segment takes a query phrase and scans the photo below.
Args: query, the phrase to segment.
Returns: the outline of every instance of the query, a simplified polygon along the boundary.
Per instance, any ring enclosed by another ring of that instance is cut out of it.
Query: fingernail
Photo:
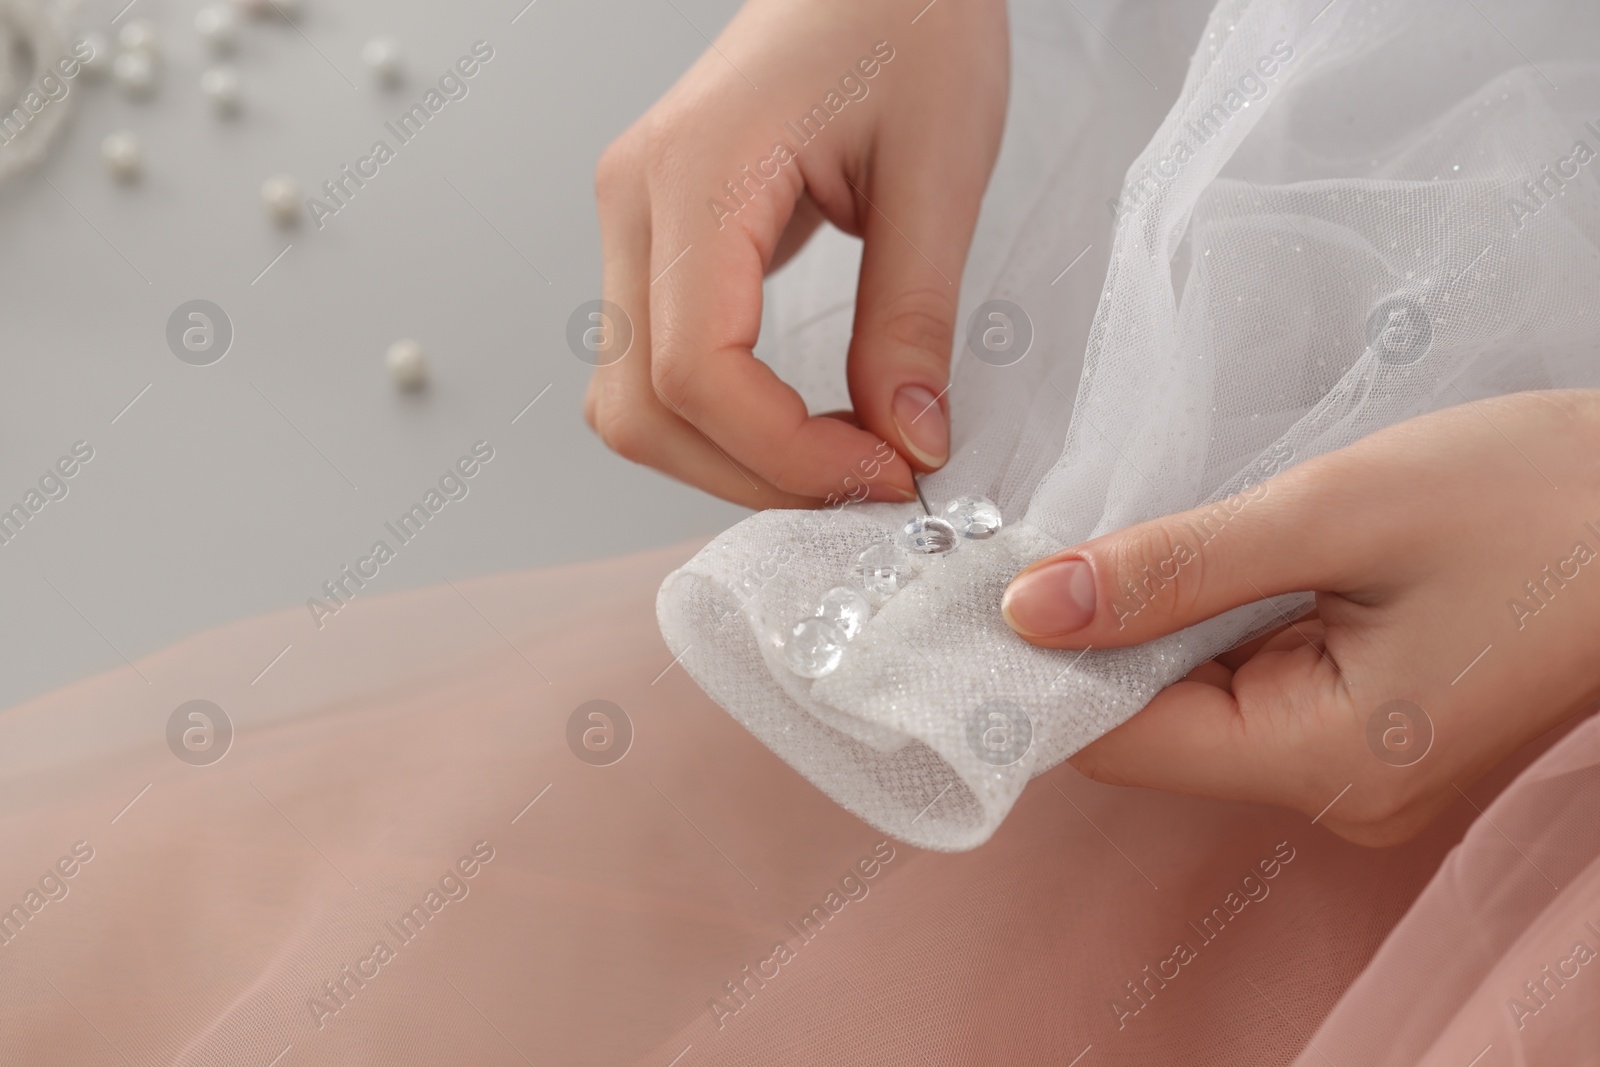
[[[892,415],[905,447],[925,466],[936,468],[942,466],[948,457],[949,443],[948,423],[944,412],[938,403],[938,395],[922,385],[909,385],[901,388],[895,395],[892,406]]]
[[[867,490],[866,499],[873,501],[883,502],[906,503],[919,500],[914,491],[883,483],[870,483]]]
[[[1062,635],[1082,629],[1092,621],[1096,607],[1095,579],[1091,566],[1083,559],[1071,558],[1037,567],[1022,574],[1007,589],[1002,600],[1002,612],[1009,625],[1021,635],[1037,637]]]

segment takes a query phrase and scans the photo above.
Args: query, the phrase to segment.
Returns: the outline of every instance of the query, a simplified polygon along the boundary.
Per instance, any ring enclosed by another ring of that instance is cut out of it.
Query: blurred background
[[[744,512],[610,455],[584,425],[580,406],[590,368],[563,342],[574,310],[600,296],[600,256],[591,177],[599,151],[680,76],[737,8],[736,0],[468,0],[400,6],[369,0],[304,0],[292,22],[273,9],[239,21],[235,53],[218,59],[195,29],[200,0],[96,0],[77,9],[67,42],[100,32],[113,48],[128,22],[148,22],[160,53],[150,98],[133,100],[114,76],[83,74],[67,82],[71,116],[44,162],[0,184],[0,510],[17,505],[79,440],[94,453],[0,551],[0,706],[134,659],[223,621],[304,604],[383,537],[398,553],[360,593],[366,597],[468,576],[609,556],[718,533]],[[232,327],[224,357],[201,367],[177,358],[168,340],[168,319],[194,299],[215,303]],[[495,457],[404,547],[386,531],[481,439]],[[481,41],[493,55],[408,143],[387,130]],[[319,227],[302,205],[383,139],[396,154]],[[385,351],[401,338],[420,343],[429,383],[408,393],[386,369]],[[200,87],[203,73],[222,64],[238,73],[239,114],[221,119]],[[119,182],[102,156],[106,137],[131,132],[142,154],[142,177]],[[299,185],[299,223],[280,226],[263,200],[263,183],[281,175]],[[362,50],[381,38],[394,42],[400,79],[388,86]]]

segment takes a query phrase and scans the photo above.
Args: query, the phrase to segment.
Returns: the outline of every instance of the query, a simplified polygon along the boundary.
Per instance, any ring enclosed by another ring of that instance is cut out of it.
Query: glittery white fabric
[[[1293,464],[1425,411],[1514,390],[1600,384],[1600,195],[1600,6],[1576,2],[1464,5],[1437,0],[1224,0],[1198,34],[1190,4],[1040,4],[1013,5],[1013,95],[1005,142],[964,278],[959,333],[987,300],[1010,300],[1026,315],[1033,340],[1025,358],[1001,367],[958,335],[950,400],[954,449],[948,466],[922,481],[932,506],[976,492],[998,503],[1007,523],[998,536],[916,564],[917,576],[879,609],[832,674],[810,683],[783,669],[774,636],[850,574],[859,551],[902,526],[916,506],[859,505],[835,513],[769,512],[740,523],[665,582],[657,606],[665,638],[700,685],[752,732],[843,805],[885,831],[925,848],[970,849],[991,835],[1027,781],[1136,712],[1163,684],[1304,605],[1297,597],[1249,607],[1140,649],[1081,655],[1032,649],[1011,634],[997,612],[1001,590],[1024,563],[1099,533],[1234,494]],[[804,393],[817,411],[844,405],[841,369],[859,248],[828,234],[771,284],[761,354]],[[1005,698],[1023,707],[1034,725],[1030,751],[1014,766],[992,767],[969,748],[966,721],[983,702]]]

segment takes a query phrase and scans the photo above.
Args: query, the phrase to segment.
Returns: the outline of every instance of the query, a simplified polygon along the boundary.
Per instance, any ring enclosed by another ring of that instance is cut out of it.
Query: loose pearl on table
[[[424,351],[419,343],[410,339],[402,339],[392,344],[386,352],[386,364],[392,380],[401,390],[418,391],[427,383],[427,369]]]
[[[122,27],[118,35],[120,47],[129,52],[140,52],[146,54],[153,60],[158,60],[162,54],[159,36],[151,23],[141,20],[132,20]]]
[[[391,38],[374,38],[366,43],[362,50],[362,59],[372,72],[377,81],[386,86],[393,86],[399,83],[402,71],[399,47]]]
[[[195,18],[195,27],[200,36],[215,54],[222,55],[230,53],[238,46],[237,18],[232,9],[221,5],[212,5],[200,9]]]
[[[262,196],[269,213],[277,224],[284,227],[298,225],[303,213],[301,191],[294,179],[284,176],[277,176],[268,179],[262,186]]]
[[[131,99],[145,99],[152,95],[158,83],[158,75],[155,62],[149,53],[137,50],[124,52],[116,56],[113,65],[113,76],[120,90]]]
[[[217,67],[206,71],[202,76],[200,83],[202,93],[208,100],[218,117],[230,117],[238,113],[241,108],[241,96],[238,76],[231,67]]]
[[[142,172],[142,153],[139,143],[131,132],[116,132],[106,137],[102,143],[101,149],[103,161],[111,175],[119,181],[127,183],[137,180]]]
[[[98,79],[106,77],[112,72],[113,56],[110,43],[106,36],[97,32],[87,32],[78,39],[89,48],[90,58],[80,61],[80,66],[84,74],[91,79]]]

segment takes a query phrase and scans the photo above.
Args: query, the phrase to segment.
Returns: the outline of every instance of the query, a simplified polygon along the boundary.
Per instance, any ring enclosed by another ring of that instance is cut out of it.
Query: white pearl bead
[[[302,215],[301,191],[294,179],[284,176],[276,176],[268,179],[262,186],[262,196],[270,215],[278,225],[286,227],[297,225]]]
[[[427,383],[427,369],[424,351],[417,341],[404,338],[392,344],[386,352],[386,364],[392,380],[400,388],[407,391],[418,391]]]
[[[131,182],[137,180],[142,172],[142,153],[139,143],[134,135],[128,132],[117,132],[106,137],[102,143],[101,149],[104,162],[112,176],[121,182]]]
[[[235,71],[228,67],[217,67],[208,70],[203,74],[200,83],[202,93],[210,102],[216,114],[220,117],[229,117],[238,113],[241,107],[240,83]]]
[[[231,53],[237,47],[237,18],[232,9],[219,5],[212,5],[200,9],[195,18],[196,31],[214,53],[220,55]]]
[[[362,59],[379,82],[387,86],[396,85],[401,79],[401,65],[400,52],[397,43],[389,38],[374,38],[366,43],[362,50]]]
[[[107,76],[111,73],[113,61],[111,46],[105,35],[97,32],[87,32],[78,39],[90,50],[90,57],[79,62],[83,73],[91,79],[99,79]]]
[[[158,82],[157,68],[150,54],[143,51],[126,51],[116,56],[113,65],[113,76],[118,86],[125,95],[133,99],[143,99],[153,94]]]
[[[119,32],[119,44],[125,50],[131,52],[141,52],[146,54],[153,60],[159,59],[161,52],[160,40],[154,27],[148,22],[141,20],[132,20],[124,25]]]

